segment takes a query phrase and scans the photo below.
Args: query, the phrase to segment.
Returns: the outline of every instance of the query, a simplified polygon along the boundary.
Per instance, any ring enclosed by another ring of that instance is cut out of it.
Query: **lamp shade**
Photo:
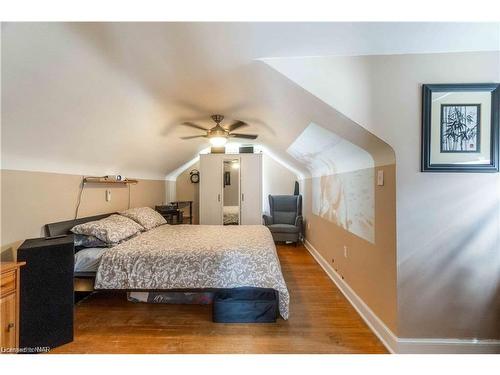
[[[211,144],[215,147],[221,147],[225,145],[227,141],[227,139],[226,137],[216,136],[214,137],[210,137],[209,140]]]

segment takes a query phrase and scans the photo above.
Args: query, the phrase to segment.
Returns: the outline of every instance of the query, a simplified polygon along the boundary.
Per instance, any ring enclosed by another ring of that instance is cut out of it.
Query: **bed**
[[[239,223],[239,206],[223,206],[223,224],[226,225],[238,225]]]
[[[272,288],[278,292],[280,316],[288,320],[289,310],[289,294],[282,273],[272,235],[266,227],[260,225],[238,226],[184,225],[162,225],[138,235],[116,246],[107,249],[99,254],[100,259],[95,276],[94,289],[99,290],[155,291],[201,291],[245,287]],[[75,221],[49,224],[47,231],[49,235],[67,233]],[[90,276],[92,272],[82,272],[81,276]]]

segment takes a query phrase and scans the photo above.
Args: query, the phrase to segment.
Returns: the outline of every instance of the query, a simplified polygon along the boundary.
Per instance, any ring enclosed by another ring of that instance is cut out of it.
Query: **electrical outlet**
[[[106,201],[109,202],[111,201],[111,190],[107,189],[106,192]]]
[[[347,258],[348,258],[348,247],[344,245],[344,257]]]

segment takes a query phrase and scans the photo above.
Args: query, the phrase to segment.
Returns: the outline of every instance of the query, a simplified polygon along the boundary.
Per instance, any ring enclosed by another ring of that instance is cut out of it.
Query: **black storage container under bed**
[[[278,308],[279,296],[276,290],[268,288],[261,288],[245,287],[243,288],[238,288],[219,290],[215,293],[213,304],[213,321],[217,323],[275,323],[278,315]]]

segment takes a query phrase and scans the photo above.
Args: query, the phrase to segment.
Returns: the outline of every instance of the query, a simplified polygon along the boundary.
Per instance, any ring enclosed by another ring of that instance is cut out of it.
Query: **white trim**
[[[306,248],[335,284],[369,327],[391,353],[405,354],[414,353],[444,354],[453,353],[473,353],[477,354],[484,353],[500,353],[500,340],[479,340],[453,339],[407,338],[398,338],[341,277],[337,273],[314,247],[311,243],[305,240],[304,244]]]
[[[398,338],[398,353],[403,354],[411,354],[415,353],[422,354],[496,354],[500,353],[500,340],[484,340],[462,339],[454,339],[410,338]]]

